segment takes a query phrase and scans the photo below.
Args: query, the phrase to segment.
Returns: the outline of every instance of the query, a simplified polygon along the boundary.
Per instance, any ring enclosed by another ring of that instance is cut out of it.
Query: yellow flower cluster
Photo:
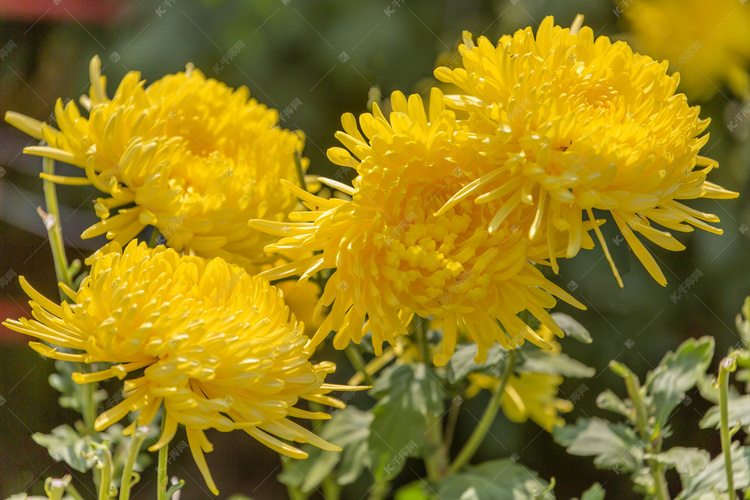
[[[289,186],[310,210],[290,213],[291,224],[254,220],[250,226],[282,237],[265,250],[294,256],[291,262],[262,274],[271,279],[299,275],[301,284],[323,269],[334,269],[317,307],[332,307],[312,341],[317,344],[333,329],[335,347],[341,348],[370,334],[377,354],[383,343],[405,333],[413,315],[441,320],[444,326],[442,351],[433,361],[442,366],[451,358],[459,331],[465,331],[478,346],[477,362],[482,362],[495,341],[510,349],[527,339],[545,348],[549,345],[516,316],[526,309],[557,335],[563,334],[547,312],[557,297],[580,308],[584,306],[544,277],[535,265],[549,265],[557,272],[557,258],[570,258],[594,243],[587,232],[593,228],[621,287],[622,282],[610,256],[593,209],[609,211],[632,250],[659,284],[666,285],[665,276],[636,233],[669,250],[679,250],[685,247],[667,231],[653,226],[652,221],[673,231],[692,231],[694,227],[717,233],[722,231],[707,224],[719,218],[687,207],[681,200],[693,198],[731,198],[737,195],[705,180],[716,163],[697,154],[709,137],[700,135],[708,124],[681,94],[675,94],[677,79],[666,74],[667,65],[634,53],[624,42],[613,43],[588,28],[562,29],[548,16],[535,35],[529,28],[501,38],[497,46],[482,36],[475,45],[467,32],[461,45],[462,67],[436,69],[436,78],[459,88],[463,94],[448,96],[433,88],[427,110],[419,96],[393,92],[389,117],[375,104],[372,113],[342,116],[343,131],[335,135],[346,148],[332,148],[327,152],[332,163],[357,170],[353,188],[328,179],[323,182],[352,197],[324,199]]]
[[[191,451],[210,489],[218,495],[203,454],[213,449],[204,432],[209,428],[227,432],[239,428],[275,451],[299,459],[308,454],[284,441],[308,443],[327,450],[339,449],[293,421],[291,418],[328,419],[330,414],[305,410],[295,407],[300,398],[343,409],[344,404],[327,393],[355,388],[324,383],[326,375],[336,370],[333,362],[310,363],[313,349],[300,324],[285,306],[282,293],[265,281],[224,260],[185,256],[162,246],[153,249],[133,241],[121,252],[116,242],[109,253],[98,252],[89,261],[92,270],[77,292],[63,287],[72,302],[56,304],[33,289],[22,277],[20,282],[31,300],[34,320],[8,320],[3,325],[47,343],[31,342],[32,348],[50,358],[83,363],[108,363],[109,367],[93,373],[76,373],[73,379],[78,383],[88,383],[138,374],[124,382],[124,400],[97,417],[94,427],[101,431],[132,412],[138,416],[125,432],[151,423],[160,408],[164,408],[162,437],[150,449],[155,451],[169,443],[181,423],[185,428]]]
[[[246,226],[251,217],[280,221],[297,205],[294,196],[278,189],[278,179],[298,180],[295,156],[303,149],[303,136],[278,127],[278,113],[250,98],[247,88],[232,89],[189,66],[185,72],[168,75],[146,87],[138,72],[129,72],[120,83],[112,100],[106,96],[106,78],[100,75],[100,61],[96,56],[90,64],[91,84],[90,96],[82,100],[89,111],[89,118],[82,117],[74,102],[64,105],[58,100],[55,110],[59,131],[49,125],[12,112],[6,115],[7,121],[35,138],[46,141],[48,146],[27,147],[25,152],[66,162],[84,169],[86,177],[76,178],[53,176],[51,180],[65,184],[92,185],[108,196],[96,201],[96,212],[102,220],[84,232],[82,238],[104,235],[123,246],[148,226],[154,226],[166,239],[168,246],[209,258],[217,256],[251,270],[266,260],[262,248],[273,239]],[[307,160],[302,158],[302,167],[306,168]]]

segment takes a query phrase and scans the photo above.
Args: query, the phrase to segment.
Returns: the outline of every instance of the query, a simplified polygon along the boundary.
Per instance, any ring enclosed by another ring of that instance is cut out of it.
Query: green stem
[[[302,166],[301,157],[301,153],[298,149],[294,154],[295,165],[297,172],[300,184],[300,186],[303,190],[307,191],[307,187],[305,177],[305,173]]]
[[[157,245],[158,238],[160,233],[156,226],[152,226],[152,230],[148,244],[149,248],[155,248]]]
[[[720,428],[721,442],[725,465],[729,497],[734,499],[736,492],[734,485],[731,451],[731,439],[729,426],[728,409],[728,385],[729,373],[736,370],[736,358],[732,356],[723,359],[720,364],[718,380],[720,399]]]
[[[661,436],[649,436],[647,425],[648,413],[642,397],[640,384],[635,374],[628,369],[624,377],[627,391],[636,411],[636,425],[640,438],[646,445],[646,451],[650,454],[658,454],[661,450]],[[658,500],[669,500],[669,495],[668,486],[662,465],[655,460],[648,460],[649,471],[654,483],[655,491],[655,495]]]
[[[129,500],[130,496],[130,490],[135,483],[133,483],[133,468],[141,449],[143,442],[147,436],[147,432],[141,432],[137,427],[132,437],[129,451],[122,473],[119,500]]]
[[[390,482],[386,481],[380,481],[375,483],[368,497],[368,500],[382,500],[386,498],[391,489]]]
[[[166,500],[166,489],[168,485],[167,467],[168,457],[168,443],[159,449],[158,455],[157,472],[157,500]],[[165,416],[161,417],[165,419]]]
[[[362,355],[357,348],[350,344],[344,349],[344,351],[349,360],[353,367],[357,372],[362,373],[365,381],[368,385],[372,386],[374,382],[371,374],[366,371],[366,364]]]
[[[428,412],[427,417],[427,430],[424,437],[424,462],[428,477],[432,480],[437,481],[443,477],[448,465],[448,458],[447,451],[444,445],[443,432],[441,417]],[[430,349],[429,342],[427,338],[427,320],[416,316],[417,323],[415,326],[417,342],[420,353],[420,357],[428,376],[433,377],[437,376],[433,372],[434,369],[430,355]]]
[[[73,284],[69,271],[69,267],[65,251],[62,229],[60,219],[60,215],[55,183],[45,179],[43,179],[43,188],[47,215],[44,219],[52,252],[56,276],[58,281],[73,289]],[[54,160],[45,157],[43,160],[43,171],[45,174],[54,175],[55,171],[55,165]],[[60,291],[61,300],[66,300],[67,296]]]
[[[108,500],[110,496],[112,473],[112,458],[108,442],[104,442],[100,446],[102,461],[103,462],[100,467],[101,475],[101,480],[99,486],[98,500]]]
[[[70,496],[75,500],[83,500],[83,498],[76,488],[71,484],[66,489],[66,493]]]
[[[457,472],[465,466],[471,459],[483,441],[491,426],[501,406],[502,397],[504,393],[509,379],[513,372],[517,357],[517,352],[515,349],[509,351],[499,382],[488,403],[484,413],[471,435],[447,470],[447,476]]]

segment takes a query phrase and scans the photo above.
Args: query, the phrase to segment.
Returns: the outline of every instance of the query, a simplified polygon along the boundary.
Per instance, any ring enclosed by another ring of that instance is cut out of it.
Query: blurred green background
[[[456,48],[462,29],[494,39],[520,28],[538,25],[545,15],[553,14],[558,24],[569,25],[579,12],[598,35],[623,38],[614,4],[606,0],[566,2],[538,0],[405,1],[285,0],[225,1],[172,0],[158,1],[37,0],[0,3],[0,47],[11,48],[0,61],[0,111],[13,110],[50,122],[56,98],[73,99],[88,91],[88,62],[93,55],[100,55],[111,93],[126,71],[138,70],[148,82],[182,69],[191,61],[206,74],[236,87],[246,85],[256,99],[282,112],[294,102],[296,109],[285,117],[282,127],[302,130],[307,136],[305,155],[311,159],[311,172],[332,175],[336,170],[325,157],[325,150],[334,145],[341,112],[365,112],[369,88],[378,86],[386,97],[392,90],[422,91],[435,82],[431,74],[438,56]],[[653,249],[670,283],[664,289],[653,281],[624,244],[617,245],[611,222],[603,230],[625,281],[625,289],[619,290],[599,247],[565,263],[554,281],[574,293],[590,310],[569,312],[592,332],[594,344],[584,346],[563,339],[564,350],[597,369],[597,377],[586,381],[568,380],[561,386],[561,398],[582,392],[567,420],[599,414],[594,397],[610,384],[621,393],[619,381],[605,369],[612,358],[625,363],[642,375],[687,336],[714,335],[721,355],[738,340],[733,322],[745,296],[750,293],[745,271],[750,261],[747,173],[750,169],[749,123],[730,131],[727,125],[743,104],[722,94],[702,105],[702,116],[711,116],[710,139],[703,152],[722,164],[710,180],[742,194],[739,200],[719,203],[710,199],[691,202],[689,206],[720,215],[724,236],[698,232],[678,235],[688,250],[676,253]],[[56,406],[57,393],[46,383],[54,365],[26,347],[24,338],[2,329],[0,341],[0,499],[20,491],[41,493],[44,477],[66,474],[66,469],[32,441],[30,436],[76,420],[76,414]],[[50,298],[56,295],[52,261],[44,227],[35,210],[43,204],[40,179],[41,160],[20,154],[30,138],[5,125],[0,126],[0,274],[13,277],[0,291],[0,316],[17,318],[29,310],[15,275],[23,275]],[[474,461],[511,455],[546,478],[556,477],[558,499],[578,495],[596,480],[604,484],[608,498],[631,498],[628,479],[595,469],[588,458],[570,457],[538,426],[511,424],[501,415]],[[279,457],[242,433],[229,434],[209,433],[216,451],[206,457],[223,496],[239,492],[257,499],[286,497],[275,478],[280,471]],[[102,242],[79,240],[80,232],[96,220],[93,209],[94,189],[61,187],[62,220],[70,258],[83,258]],[[696,394],[689,394],[673,418],[674,444],[690,443],[719,451],[718,433],[697,428],[697,419],[709,406]],[[170,471],[187,481],[182,500],[211,498],[189,454],[183,454]],[[486,395],[467,402],[459,418],[457,444],[468,435],[482,411]],[[135,498],[153,498],[153,476],[144,475]],[[688,292],[675,299],[678,288],[697,269],[702,275]],[[347,363],[336,353],[341,369],[333,381],[348,380]],[[241,47],[232,61],[221,60],[232,47]],[[358,395],[352,404],[367,404],[367,396]],[[411,468],[414,475],[423,471],[415,461]],[[351,488],[351,499],[364,493]]]

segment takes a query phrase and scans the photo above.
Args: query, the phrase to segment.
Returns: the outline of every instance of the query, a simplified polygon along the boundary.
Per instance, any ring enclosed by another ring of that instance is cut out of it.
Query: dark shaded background
[[[569,25],[579,11],[598,35],[621,36],[613,4],[606,0],[572,2],[463,0],[419,2],[320,0],[155,1],[37,0],[30,2],[0,1],[0,48],[12,41],[15,46],[0,62],[0,112],[15,110],[48,122],[57,97],[76,99],[88,90],[88,61],[98,53],[112,93],[125,72],[138,69],[149,82],[192,62],[207,75],[235,86],[246,85],[257,99],[282,111],[297,99],[302,103],[281,125],[302,130],[308,137],[305,153],[311,160],[311,172],[330,174],[335,171],[323,152],[334,144],[341,112],[364,112],[370,86],[380,86],[386,96],[393,90],[421,91],[434,82],[431,72],[439,55],[455,48],[463,29],[494,38],[529,25],[536,27],[545,15],[553,14],[560,25]],[[590,308],[586,312],[568,311],[592,331],[595,343],[585,346],[563,339],[564,349],[598,370],[594,380],[567,380],[560,389],[563,398],[581,388],[583,395],[566,419],[598,414],[594,397],[610,384],[622,395],[620,383],[606,368],[611,359],[626,363],[643,376],[664,354],[689,336],[714,335],[721,355],[737,341],[733,320],[750,289],[745,272],[748,262],[748,206],[745,198],[721,203],[706,199],[689,205],[721,216],[722,237],[696,231],[678,236],[689,248],[679,253],[653,249],[670,283],[664,289],[653,281],[624,244],[616,245],[613,222],[603,228],[626,284],[620,291],[599,248],[564,264],[555,282],[566,287]],[[54,365],[27,348],[21,337],[0,329],[0,498],[21,491],[41,493],[45,477],[65,474],[65,466],[55,462],[29,438],[33,432],[48,432],[60,423],[74,423],[77,414],[57,408],[56,393],[45,382]],[[30,138],[3,124],[0,128],[0,277],[10,270],[26,278],[50,298],[56,294],[52,261],[44,227],[34,209],[43,204],[40,179],[41,160],[20,154]],[[513,455],[546,478],[556,477],[558,499],[578,495],[595,481],[603,482],[609,498],[632,498],[627,478],[596,470],[588,458],[570,457],[534,424],[512,425],[501,416],[474,461]],[[280,471],[279,457],[240,432],[229,434],[210,433],[216,449],[207,459],[224,498],[235,491],[260,499],[286,498],[275,478]],[[712,116],[711,138],[703,153],[720,161],[722,168],[712,174],[712,181],[747,194],[748,146],[739,141],[750,129],[745,123],[732,135],[726,125],[742,105],[721,94],[703,105],[702,116]],[[94,189],[61,187],[62,220],[70,258],[84,258],[99,242],[81,241],[78,235],[96,220],[93,211]],[[717,453],[720,439],[713,430],[697,430],[697,420],[709,405],[691,393],[673,418],[673,444],[701,445]],[[211,498],[187,452],[171,468],[171,472],[187,480],[183,500]],[[20,317],[28,308],[16,277],[0,291],[0,317]],[[482,396],[468,402],[459,418],[456,442],[461,443],[474,426],[487,398]],[[703,273],[690,291],[674,301],[670,297],[696,269]],[[153,498],[154,476],[144,475],[137,498]],[[245,46],[231,63],[220,68],[222,56],[239,41]],[[348,379],[348,364],[336,353],[328,356],[341,362],[335,381]],[[368,404],[366,395],[357,395],[352,404]]]

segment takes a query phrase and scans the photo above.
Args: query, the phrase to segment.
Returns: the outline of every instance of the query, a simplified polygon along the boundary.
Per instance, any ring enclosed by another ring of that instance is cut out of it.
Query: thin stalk
[[[517,353],[515,349],[509,351],[497,388],[493,393],[478,424],[473,431],[471,435],[447,470],[446,475],[450,475],[462,469],[471,459],[483,441],[491,426],[501,406],[501,401],[509,379],[513,372],[517,357]]]
[[[66,489],[66,493],[70,496],[75,500],[83,500],[83,498],[76,488],[71,484]]]
[[[447,454],[448,453],[452,444],[458,417],[462,402],[463,402],[464,391],[462,390],[451,399],[451,405],[449,411],[445,428],[444,445]]]
[[[644,402],[641,395],[641,388],[638,379],[629,369],[624,377],[627,391],[636,411],[636,425],[640,438],[646,445],[646,451],[650,454],[655,454],[660,452],[661,448],[661,437],[655,439],[648,434],[647,423],[648,413]],[[662,465],[654,460],[648,460],[649,472],[654,482],[655,490],[655,495],[658,500],[669,500],[669,495],[668,486]]]
[[[432,480],[439,480],[444,476],[448,463],[448,457],[444,446],[443,433],[441,418],[428,413],[427,418],[427,430],[424,437],[424,447],[425,453],[424,462],[428,477]],[[415,327],[417,340],[421,359],[428,376],[434,377],[432,361],[431,363],[429,344],[427,337],[427,320],[417,317],[416,320],[418,322]]]
[[[307,191],[307,187],[305,177],[305,173],[302,166],[301,157],[301,153],[298,149],[294,154],[294,159],[297,173],[299,178],[300,186],[303,190]]]
[[[143,442],[147,436],[147,431],[141,431],[137,427],[131,439],[131,443],[126,461],[123,468],[121,479],[121,485],[120,489],[119,500],[130,500],[130,492],[133,485],[133,468],[141,449]]]
[[[168,463],[168,443],[158,450],[157,473],[157,500],[166,500],[166,491],[168,484],[167,467]],[[166,416],[163,414],[163,420],[166,420]]]
[[[101,480],[99,486],[98,500],[108,500],[110,496],[112,473],[112,458],[108,442],[104,442],[100,448],[103,462],[100,468],[101,474]]]
[[[158,238],[160,233],[157,227],[153,226],[151,234],[149,239],[148,246],[150,248],[155,248],[157,245]]]
[[[359,350],[350,344],[344,349],[345,353],[353,367],[359,375],[361,373],[367,385],[373,386],[373,381],[372,376],[368,373],[366,365],[363,357]]]
[[[43,187],[46,209],[46,215],[40,212],[47,230],[49,240],[53,256],[55,271],[58,282],[61,282],[73,289],[73,284],[69,271],[69,267],[64,246],[64,242],[60,220],[60,214],[55,183],[49,180],[43,179]],[[55,165],[54,160],[44,157],[42,163],[44,174],[55,175]],[[61,300],[66,300],[67,296],[60,291]]]
[[[736,494],[734,483],[731,450],[731,439],[729,426],[728,409],[728,385],[729,373],[735,371],[736,367],[736,359],[732,356],[723,359],[720,364],[719,371],[718,380],[720,399],[720,428],[721,442],[725,465],[729,498],[734,498]]]

